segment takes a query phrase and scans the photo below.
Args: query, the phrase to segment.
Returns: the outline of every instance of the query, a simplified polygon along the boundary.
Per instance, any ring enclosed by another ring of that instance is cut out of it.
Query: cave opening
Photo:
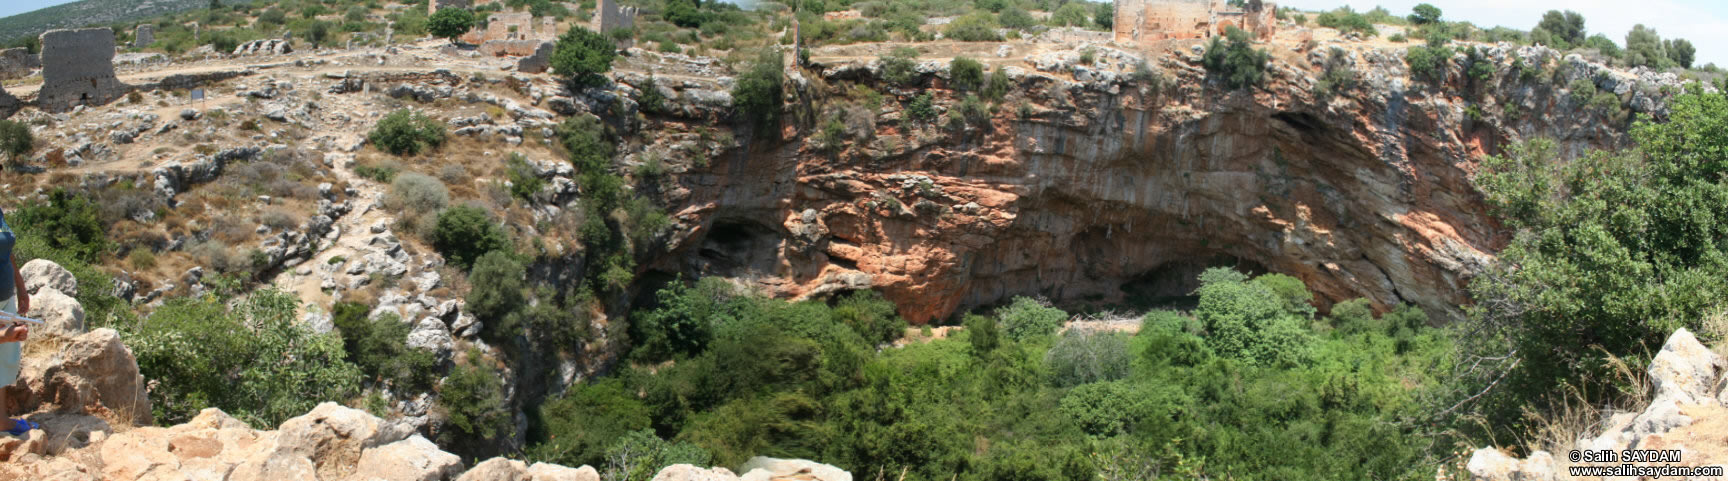
[[[1198,297],[1193,294],[1199,286],[1198,276],[1209,267],[1228,267],[1253,277],[1270,272],[1264,265],[1256,261],[1227,254],[1202,255],[1166,262],[1131,278],[1119,285],[1124,305],[1138,310],[1158,308],[1162,309],[1191,310],[1198,304]]]
[[[761,223],[746,219],[723,219],[716,222],[701,241],[696,257],[696,270],[702,275],[717,275],[729,277],[745,274],[771,274],[777,262],[779,245],[781,236],[773,229]]]

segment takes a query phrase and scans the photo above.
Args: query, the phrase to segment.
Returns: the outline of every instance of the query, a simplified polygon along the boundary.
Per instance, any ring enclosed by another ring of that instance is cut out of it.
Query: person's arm
[[[11,260],[14,268],[14,279],[17,298],[17,314],[21,316],[26,315],[30,308],[30,301],[28,292],[14,255]]]

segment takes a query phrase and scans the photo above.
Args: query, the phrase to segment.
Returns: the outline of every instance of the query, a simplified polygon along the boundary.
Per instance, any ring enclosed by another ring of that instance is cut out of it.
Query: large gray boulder
[[[73,274],[61,266],[51,261],[43,259],[37,259],[26,263],[20,268],[20,273],[24,279],[27,291],[31,294],[35,294],[44,287],[52,288],[71,296],[78,296],[77,280]]]

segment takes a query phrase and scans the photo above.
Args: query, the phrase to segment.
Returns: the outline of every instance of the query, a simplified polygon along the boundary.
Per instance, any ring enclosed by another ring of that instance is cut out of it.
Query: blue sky
[[[1686,38],[1697,47],[1697,64],[1712,62],[1728,68],[1728,0],[1576,0],[1533,2],[1513,0],[1425,0],[1443,10],[1444,17],[1450,20],[1465,20],[1484,27],[1499,26],[1528,30],[1534,27],[1544,12],[1553,9],[1576,11],[1585,17],[1587,30],[1592,34],[1600,32],[1624,46],[1625,34],[1637,23],[1656,29],[1663,38]],[[1397,14],[1408,14],[1413,6],[1425,2],[1412,0],[1271,0],[1282,6],[1289,6],[1309,10],[1325,10],[1347,4],[1359,11],[1365,11],[1380,5]]]
[[[1484,26],[1504,26],[1527,30],[1535,25],[1542,13],[1550,9],[1569,9],[1583,14],[1586,19],[1586,28],[1592,32],[1602,32],[1623,45],[1625,33],[1635,24],[1642,23],[1657,30],[1665,38],[1685,38],[1693,42],[1698,50],[1698,63],[1713,62],[1728,68],[1728,0],[1577,0],[1534,2],[1511,0],[1426,0],[1442,9],[1448,19],[1469,21]],[[1347,4],[1363,12],[1381,4],[1396,13],[1406,14],[1419,0],[1282,0],[1277,4],[1313,10],[1329,9]],[[0,0],[0,18],[67,2],[69,0]]]

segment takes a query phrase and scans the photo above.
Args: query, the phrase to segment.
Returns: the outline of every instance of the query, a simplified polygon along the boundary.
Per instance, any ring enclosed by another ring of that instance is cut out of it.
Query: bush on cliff
[[[1253,48],[1250,34],[1234,27],[1230,27],[1225,37],[1214,37],[1208,46],[1203,56],[1203,64],[1209,75],[1222,77],[1226,85],[1233,90],[1256,86],[1262,83],[1266,66],[1271,56],[1263,49],[1257,50]]]
[[[480,257],[488,252],[499,251],[509,252],[511,247],[508,237],[499,225],[493,221],[483,209],[468,205],[460,205],[443,210],[438,216],[432,238],[433,247],[452,265],[467,269],[471,268]]]
[[[8,120],[0,120],[0,152],[7,154],[9,163],[14,165],[22,163],[21,156],[33,150],[35,142],[34,138],[28,126],[24,123]]]
[[[607,448],[634,432],[648,428],[650,424],[649,410],[641,401],[626,392],[622,382],[613,379],[602,382],[574,387],[562,397],[543,404],[539,409],[538,416],[544,426],[541,433],[536,433],[538,443],[530,453],[534,459],[571,466],[586,465],[603,465]]]
[[[413,393],[424,392],[436,379],[436,360],[430,351],[410,348],[404,343],[412,326],[393,314],[382,315],[375,319],[368,319],[370,307],[353,301],[334,304],[331,312],[333,324],[339,332],[348,361],[354,363],[369,380],[376,382],[387,382],[395,392]]]
[[[454,452],[471,457],[480,457],[495,453],[498,449],[496,440],[509,436],[515,431],[511,411],[505,402],[501,377],[498,369],[475,348],[471,348],[440,386],[437,399],[437,412],[445,418],[447,428],[438,434],[438,444]]]
[[[410,156],[440,146],[444,142],[446,133],[443,124],[420,112],[408,109],[400,109],[389,114],[379,121],[367,138],[381,150],[400,156]]]
[[[549,63],[554,73],[564,77],[574,85],[596,85],[605,82],[605,78],[600,75],[610,70],[616,57],[616,45],[610,38],[577,25],[569,29],[559,37]]]
[[[779,136],[781,110],[783,105],[783,74],[779,55],[772,50],[763,50],[747,71],[739,77],[732,93],[734,103],[743,119],[748,121],[754,127],[756,136],[772,138]]]

